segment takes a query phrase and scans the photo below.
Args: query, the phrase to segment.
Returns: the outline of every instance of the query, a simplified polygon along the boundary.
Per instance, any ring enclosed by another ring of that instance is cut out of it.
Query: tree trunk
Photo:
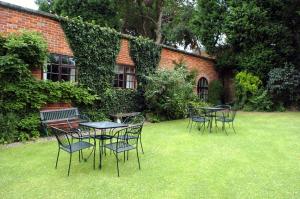
[[[155,31],[156,35],[156,44],[161,44],[162,40],[162,25],[163,9],[163,0],[158,0],[156,6],[157,14],[158,14],[157,18],[156,29]]]

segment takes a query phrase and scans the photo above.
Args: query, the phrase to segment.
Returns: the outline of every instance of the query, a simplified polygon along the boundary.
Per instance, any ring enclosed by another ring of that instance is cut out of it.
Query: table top
[[[116,118],[127,117],[135,116],[141,113],[139,112],[132,112],[128,113],[123,113],[111,114],[109,115]]]
[[[215,111],[219,111],[224,110],[227,108],[217,107],[202,107],[200,109],[208,110]]]
[[[128,124],[112,122],[108,121],[102,121],[100,122],[86,122],[80,123],[80,125],[92,128],[99,129],[105,129],[116,128],[127,127],[128,125]]]

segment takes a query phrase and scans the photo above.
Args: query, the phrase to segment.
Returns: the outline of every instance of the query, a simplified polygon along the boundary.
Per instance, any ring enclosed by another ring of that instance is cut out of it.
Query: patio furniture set
[[[116,159],[118,176],[120,176],[119,167],[119,153],[124,153],[124,163],[128,156],[129,151],[136,150],[139,169],[140,169],[139,150],[139,145],[144,154],[141,135],[145,118],[139,113],[129,114],[122,123],[107,121],[93,122],[86,116],[80,114],[77,108],[69,108],[67,109],[40,111],[42,125],[45,130],[50,129],[57,139],[58,145],[58,150],[55,168],[57,167],[60,151],[62,150],[70,154],[68,170],[68,175],[69,177],[73,153],[78,152],[79,154],[79,163],[82,160],[86,160],[93,155],[93,165],[95,170],[95,165],[96,147],[98,141],[99,155],[99,169],[101,169],[103,156],[106,156],[106,150],[108,150],[115,155]],[[83,150],[87,149],[91,149],[87,158],[83,158]]]
[[[212,132],[213,122],[215,125],[215,127],[218,127],[218,122],[222,122],[222,131],[225,131],[226,135],[228,135],[228,133],[226,129],[226,125],[231,126],[235,134],[236,132],[234,126],[234,122],[236,114],[236,110],[232,109],[231,106],[227,105],[217,105],[219,106],[209,107],[201,107],[199,108],[189,107],[188,111],[189,113],[189,122],[187,128],[190,127],[189,132],[190,132],[193,126],[193,124],[197,124],[199,131],[202,129],[202,132],[204,132],[205,128],[208,128],[210,133]]]

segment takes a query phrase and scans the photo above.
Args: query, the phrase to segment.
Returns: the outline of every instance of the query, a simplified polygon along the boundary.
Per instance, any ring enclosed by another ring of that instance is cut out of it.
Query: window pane
[[[61,80],[66,81],[70,81],[70,76],[68,75],[61,75]]]
[[[62,58],[62,64],[69,64],[69,60],[68,57],[64,56],[62,56],[61,60]]]
[[[48,71],[54,73],[59,73],[59,66],[57,65],[52,65],[51,70],[52,71]]]
[[[69,58],[69,65],[74,66],[75,66],[75,62],[74,58]]]
[[[71,69],[66,67],[62,67],[61,69],[61,73],[64,74],[68,74],[69,76]]]
[[[59,64],[59,56],[58,55],[50,54],[49,57],[49,63],[52,63]]]
[[[49,78],[53,81],[58,81],[59,79],[59,78],[58,74],[51,74],[51,78]]]

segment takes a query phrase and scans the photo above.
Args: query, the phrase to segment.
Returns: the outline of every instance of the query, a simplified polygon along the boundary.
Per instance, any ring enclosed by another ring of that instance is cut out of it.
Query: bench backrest
[[[65,109],[60,109],[50,110],[40,111],[40,116],[42,123],[46,124],[49,123],[61,121],[66,121],[69,117],[77,115],[79,115],[79,112],[77,108],[67,108]]]

